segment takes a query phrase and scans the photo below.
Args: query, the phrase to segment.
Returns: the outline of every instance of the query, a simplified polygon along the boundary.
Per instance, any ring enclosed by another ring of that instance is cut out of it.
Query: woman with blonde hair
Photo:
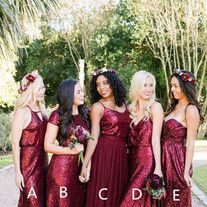
[[[12,147],[15,170],[15,179],[17,187],[20,189],[20,194],[18,206],[31,206],[40,207],[45,206],[44,196],[45,196],[45,184],[46,176],[47,158],[46,154],[44,150],[44,137],[46,129],[47,121],[47,117],[44,102],[44,98],[45,88],[42,77],[38,73],[37,71],[33,71],[33,72],[24,76],[20,83],[20,87],[18,91],[20,96],[16,102],[15,106],[13,122],[12,127]]]
[[[146,71],[142,70],[135,73],[132,78],[130,90],[130,95],[131,103],[129,107],[130,112],[131,122],[129,136],[129,158],[130,178],[128,186],[121,203],[120,207],[133,207],[137,206],[141,207],[148,206],[154,206],[156,202],[153,202],[151,198],[144,190],[146,186],[146,181],[152,174],[156,174],[162,176],[161,166],[160,149],[160,139],[161,131],[163,120],[163,110],[161,104],[155,100],[155,88],[156,84],[155,77],[150,73]]]

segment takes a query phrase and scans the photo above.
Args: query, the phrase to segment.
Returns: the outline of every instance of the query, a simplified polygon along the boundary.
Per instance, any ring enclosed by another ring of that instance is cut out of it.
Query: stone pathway
[[[0,171],[0,207],[16,207],[17,205],[19,194],[18,190],[15,185],[14,176],[14,171],[13,166],[9,166]],[[194,157],[194,167],[200,166],[203,165],[207,165],[207,150],[203,151],[203,149],[200,153],[200,151],[196,151]],[[207,206],[207,205],[204,205],[193,193],[193,207],[203,207]]]

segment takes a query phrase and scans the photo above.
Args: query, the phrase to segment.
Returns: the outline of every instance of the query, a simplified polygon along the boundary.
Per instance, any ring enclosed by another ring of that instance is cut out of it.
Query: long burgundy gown
[[[21,171],[23,175],[25,187],[24,186],[23,191],[20,191],[20,196],[18,204],[18,207],[41,207],[45,206],[45,183],[46,179],[47,161],[47,155],[44,150],[44,139],[47,123],[47,118],[44,116],[42,116],[42,121],[38,115],[38,113],[31,110],[31,121],[27,127],[23,130],[22,135],[20,141],[20,165]],[[30,195],[28,199],[28,195]]]
[[[126,186],[128,179],[127,149],[126,144],[126,140],[128,132],[130,121],[129,117],[129,113],[127,109],[122,113],[115,111],[104,106],[104,113],[102,118],[100,122],[100,136],[94,153],[92,157],[91,173],[87,191],[87,198],[86,207],[118,207],[119,205],[122,194]],[[103,189],[100,194],[103,199],[107,196],[107,200],[103,200],[99,198],[99,190]],[[103,188],[107,188],[107,191],[105,190]]]
[[[150,195],[146,193],[144,189],[146,186],[146,181],[149,177],[154,172],[155,164],[153,153],[152,144],[151,145],[152,137],[152,123],[151,119],[143,119],[136,125],[132,124],[129,135],[129,160],[130,176],[130,180],[126,191],[123,197],[120,207],[151,207],[156,205],[156,201],[152,199]],[[134,199],[132,199],[133,189],[138,188],[141,192],[141,194],[138,190],[134,190]]]
[[[191,189],[187,185],[184,179],[184,175],[185,157],[186,149],[185,145],[187,132],[187,128],[182,125],[181,123],[174,119],[170,119],[164,122],[162,134],[162,164],[163,174],[165,179],[166,185],[166,197],[163,201],[164,207],[191,207]],[[177,199],[178,197],[181,201],[173,201],[173,190],[177,190],[175,189],[180,190],[174,193],[180,195],[174,197]],[[192,176],[192,167],[189,174]]]
[[[47,181],[47,207],[84,207],[85,203],[86,188],[86,184],[80,182],[79,177],[81,168],[81,164],[78,165],[78,160],[79,154],[74,155],[70,154],[66,155],[56,155],[54,154],[51,159],[48,170]],[[88,130],[85,120],[79,115],[72,115],[73,122],[72,127],[74,128],[79,125]],[[49,119],[49,123],[59,126],[60,122],[59,121],[59,115],[57,110],[52,112],[52,113]],[[63,192],[60,198],[60,187],[63,187],[61,191],[67,191],[67,196]],[[60,146],[67,146],[69,139]]]

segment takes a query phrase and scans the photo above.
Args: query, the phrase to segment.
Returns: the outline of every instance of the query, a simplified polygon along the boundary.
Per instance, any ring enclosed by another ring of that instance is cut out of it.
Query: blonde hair
[[[12,114],[13,115],[15,114],[16,110],[26,107],[29,103],[34,102],[34,103],[37,102],[38,108],[39,106],[41,112],[46,116],[47,116],[47,112],[45,107],[45,103],[43,99],[43,101],[36,101],[35,96],[35,94],[38,90],[40,86],[41,85],[43,84],[43,80],[41,76],[39,75],[37,70],[36,70],[30,73],[30,75],[31,75],[36,78],[35,79],[33,82],[29,82],[29,84],[26,89],[21,92],[20,96],[16,101],[14,111]],[[29,74],[28,74],[23,77],[23,78],[20,82],[22,86],[26,85],[28,82],[28,80],[26,78]]]
[[[131,124],[137,121],[138,119],[136,113],[139,106],[139,100],[141,96],[144,89],[144,85],[147,78],[151,78],[152,79],[154,91],[152,95],[149,99],[149,102],[145,108],[144,114],[145,112],[145,117],[148,118],[151,116],[151,109],[150,109],[155,100],[156,96],[155,91],[156,81],[154,75],[146,71],[142,70],[140,70],[134,74],[131,81],[130,92],[130,97],[131,103],[129,107],[130,115],[130,117],[132,120]]]

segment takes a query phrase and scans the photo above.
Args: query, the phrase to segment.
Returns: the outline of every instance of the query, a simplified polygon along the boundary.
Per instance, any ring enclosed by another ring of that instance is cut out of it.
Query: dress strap
[[[27,105],[26,105],[31,111],[32,112],[38,113],[42,111],[34,111],[30,108],[32,107],[30,107]]]
[[[27,104],[26,106],[32,111],[32,110]]]
[[[100,101],[97,101],[102,105],[105,109],[105,105]]]

